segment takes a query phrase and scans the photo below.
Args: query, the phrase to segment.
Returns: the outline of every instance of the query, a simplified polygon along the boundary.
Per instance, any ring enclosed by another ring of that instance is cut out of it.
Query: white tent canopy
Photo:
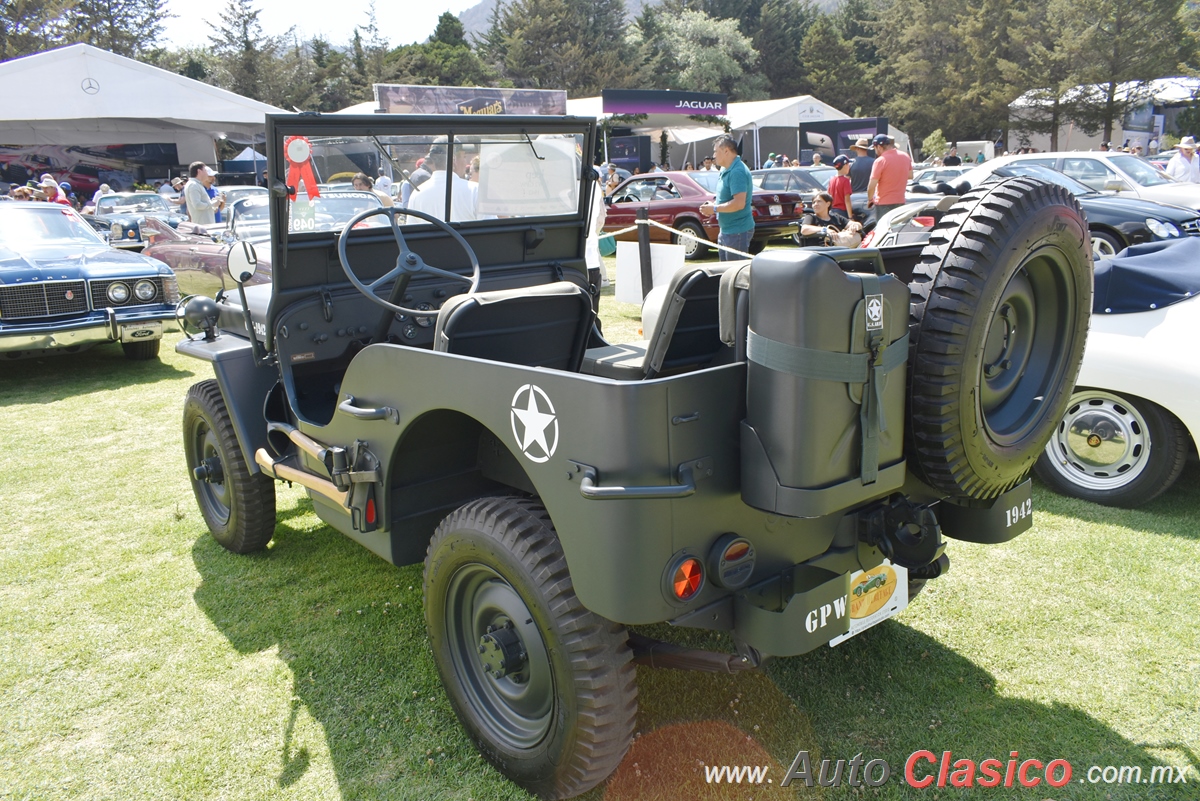
[[[795,97],[756,101],[730,102],[726,117],[734,134],[748,134],[752,136],[753,150],[757,154],[757,132],[763,129],[774,128],[797,129],[801,123],[828,120],[850,119],[849,115],[809,95]],[[697,126],[696,121],[677,115],[655,115],[655,119],[648,120],[631,127],[639,133],[666,130],[669,138],[675,144],[688,145],[713,139],[720,131],[710,127]],[[611,116],[602,112],[602,97],[568,100],[568,113],[580,116],[590,116],[602,120]],[[908,151],[908,137],[889,125],[889,133],[897,138],[897,147]]]
[[[225,136],[237,139],[262,135],[266,114],[283,110],[86,44],[77,44],[0,63],[0,145],[98,145],[176,143],[180,163],[215,159],[214,139]]]

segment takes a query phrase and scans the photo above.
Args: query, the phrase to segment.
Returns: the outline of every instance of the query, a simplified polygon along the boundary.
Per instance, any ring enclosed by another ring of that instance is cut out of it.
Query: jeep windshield
[[[422,216],[457,223],[514,218],[576,215],[580,204],[580,174],[584,141],[582,134],[535,133],[531,130],[523,133],[416,135],[335,135],[287,136],[279,143],[287,161],[289,185],[300,190],[290,197],[288,229],[290,235],[337,228],[335,223],[321,217],[329,203],[319,184],[328,177],[350,172],[374,176],[380,167],[402,186],[394,205],[419,214],[397,216],[401,226],[430,225]],[[344,199],[353,194],[367,195],[378,208],[379,200],[373,194],[339,192],[336,196]],[[384,215],[377,216],[374,224],[388,224]],[[336,218],[343,224],[354,215]],[[365,203],[354,212],[366,210],[369,204]]]

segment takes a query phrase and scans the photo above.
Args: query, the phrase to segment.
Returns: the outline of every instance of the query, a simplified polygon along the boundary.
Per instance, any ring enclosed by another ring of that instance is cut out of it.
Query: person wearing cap
[[[850,215],[851,193],[851,181],[849,176],[851,161],[847,156],[839,154],[832,160],[832,166],[837,170],[837,174],[830,179],[827,190],[831,198],[832,209],[839,211],[849,219]]]
[[[216,212],[224,206],[224,196],[220,195],[210,198],[207,189],[215,183],[216,172],[201,161],[190,163],[188,173],[190,178],[184,187],[183,194],[189,218],[195,224],[214,224],[216,220]]]
[[[1108,141],[1102,141],[1099,145],[1099,152],[1106,152],[1110,151],[1111,147],[1111,143]]]
[[[44,178],[39,187],[46,196],[46,201],[63,205],[70,206],[70,202],[66,194],[52,177]]]
[[[776,165],[775,160],[777,155],[772,152],[768,154],[767,160],[763,163],[762,168],[767,169],[774,168]]]
[[[912,160],[907,154],[896,149],[893,137],[886,134],[877,134],[872,141],[876,154],[867,190],[868,208],[874,208],[876,221],[888,212],[904,204],[907,184],[913,178]]]
[[[421,185],[431,177],[431,172],[425,165],[426,158],[420,158],[416,160],[413,172],[407,177],[401,187],[401,205],[407,206],[412,195]]]
[[[850,170],[850,176],[852,187],[852,192],[865,192],[869,184],[874,157],[873,152],[870,148],[870,140],[864,136],[857,139],[850,149],[856,154]]]
[[[1196,155],[1196,144],[1193,136],[1184,136],[1177,146],[1178,151],[1167,164],[1166,171],[1171,177],[1181,182],[1200,183],[1200,160]]]
[[[607,172],[604,185],[605,196],[611,196],[615,190],[621,183],[621,179],[615,165],[611,162],[607,164]]]
[[[713,151],[714,161],[722,168],[718,178],[715,200],[705,201],[700,207],[701,214],[708,216],[715,214],[718,221],[719,231],[717,244],[747,253],[755,228],[752,210],[753,181],[749,169],[738,156],[736,143],[729,134],[721,134],[714,140]],[[719,260],[728,261],[745,257],[720,249]]]

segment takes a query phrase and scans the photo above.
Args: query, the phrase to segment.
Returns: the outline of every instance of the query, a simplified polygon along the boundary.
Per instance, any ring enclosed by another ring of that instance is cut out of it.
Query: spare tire
[[[1061,420],[1073,389],[1083,351],[1091,307],[1092,281],[1090,236],[1083,213],[1071,193],[1059,186],[1021,176],[971,191],[952,207],[935,227],[909,284],[911,293],[909,392],[906,439],[909,469],[922,481],[948,496],[989,500],[1012,488],[1027,475]]]

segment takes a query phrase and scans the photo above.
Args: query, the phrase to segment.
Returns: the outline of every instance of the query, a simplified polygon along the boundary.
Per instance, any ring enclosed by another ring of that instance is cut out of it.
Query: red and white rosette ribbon
[[[284,149],[287,162],[286,182],[292,195],[298,191],[300,181],[303,180],[308,198],[312,200],[320,195],[316,177],[311,164],[312,149],[311,144],[307,138],[302,136],[288,137],[284,143]]]

